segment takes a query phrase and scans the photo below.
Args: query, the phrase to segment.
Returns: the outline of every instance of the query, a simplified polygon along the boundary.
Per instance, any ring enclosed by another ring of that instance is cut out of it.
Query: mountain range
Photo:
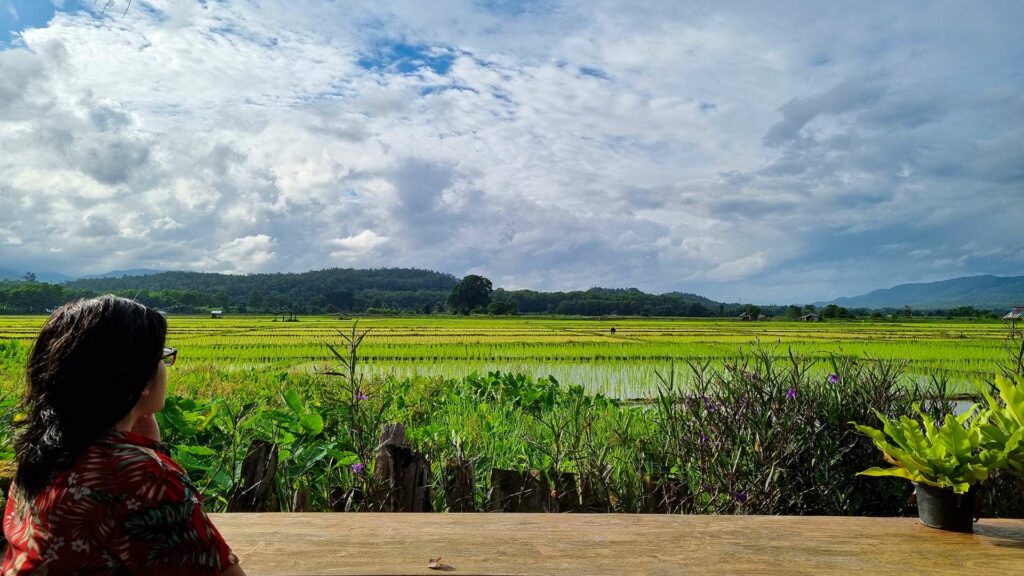
[[[100,274],[95,274],[79,276],[72,276],[59,272],[47,270],[39,271],[33,271],[38,281],[53,283],[63,283],[80,279],[115,278],[120,278],[126,276],[143,276],[157,274],[164,270],[140,268],[138,269],[114,270]],[[19,270],[8,268],[0,268],[0,280],[22,280],[28,272],[23,270]]]
[[[978,275],[926,283],[914,283],[902,284],[889,288],[876,290],[859,296],[838,298],[832,301],[818,304],[834,304],[848,308],[901,308],[908,306],[914,309],[948,309],[963,306],[973,306],[979,309],[1005,310],[1015,305],[1024,305],[1024,276],[1004,277],[989,275]]]

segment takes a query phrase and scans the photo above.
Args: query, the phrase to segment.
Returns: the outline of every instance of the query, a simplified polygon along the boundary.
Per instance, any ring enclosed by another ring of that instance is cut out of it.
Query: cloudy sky
[[[458,274],[479,273],[508,288],[577,289],[599,286],[690,291],[732,301],[789,303],[851,295],[894,284],[976,274],[1024,275],[1024,2],[606,2],[238,0],[133,0],[113,0],[103,14],[104,0],[0,0],[0,267],[84,274],[136,267],[230,272],[299,271],[329,267],[424,267]]]

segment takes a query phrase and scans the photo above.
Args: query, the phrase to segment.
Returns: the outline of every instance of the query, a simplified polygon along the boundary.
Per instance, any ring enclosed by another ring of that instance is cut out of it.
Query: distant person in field
[[[2,528],[8,542],[3,564],[3,575],[50,574],[244,575],[237,559],[203,510],[199,492],[162,442],[154,413],[163,408],[166,384],[166,368],[174,363],[177,350],[165,348],[166,320],[157,311],[130,300],[109,295],[70,303],[56,310],[44,324],[28,360],[25,391],[14,449],[17,469],[8,497]]]

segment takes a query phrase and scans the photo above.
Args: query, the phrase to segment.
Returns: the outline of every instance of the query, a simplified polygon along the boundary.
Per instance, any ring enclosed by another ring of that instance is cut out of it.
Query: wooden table
[[[689,575],[772,574],[843,575],[961,575],[965,574],[1024,575],[1024,520],[981,520],[972,536],[929,529],[908,518],[534,514],[394,514],[312,513],[308,514],[216,514],[210,516],[239,557],[248,575],[411,575],[449,573],[471,575],[553,574],[558,575],[654,574]],[[443,570],[428,570],[428,559],[442,556]]]

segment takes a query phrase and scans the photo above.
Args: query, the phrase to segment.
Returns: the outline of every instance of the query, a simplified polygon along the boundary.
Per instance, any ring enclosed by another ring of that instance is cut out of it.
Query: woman
[[[176,350],[164,347],[167,326],[163,315],[139,303],[111,295],[69,303],[54,312],[43,327],[29,357],[20,431],[15,443],[17,471],[10,490],[3,523],[4,534],[9,542],[3,565],[3,576],[35,573],[245,575],[236,558],[203,511],[199,493],[182,468],[170,458],[153,414],[163,408],[167,367],[175,362]]]

